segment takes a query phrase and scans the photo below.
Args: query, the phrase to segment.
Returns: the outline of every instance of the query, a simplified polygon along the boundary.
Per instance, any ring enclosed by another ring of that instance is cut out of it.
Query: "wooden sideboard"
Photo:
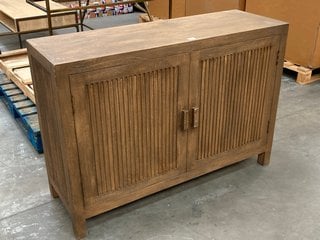
[[[288,27],[286,23],[235,10],[223,12],[107,29],[28,40],[28,50],[43,139],[46,163],[51,192],[54,197],[59,197],[71,215],[75,235],[80,238],[86,235],[86,219],[159,191],[255,155],[261,165],[269,164],[281,78],[283,58]]]

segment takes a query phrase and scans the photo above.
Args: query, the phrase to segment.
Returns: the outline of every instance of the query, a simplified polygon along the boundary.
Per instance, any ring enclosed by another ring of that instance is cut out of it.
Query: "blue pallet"
[[[16,119],[19,124],[26,135],[28,139],[33,146],[35,150],[39,153],[43,153],[43,146],[40,132],[38,120],[38,115],[36,114],[31,114],[33,115],[28,115],[24,117]]]
[[[5,75],[0,72],[0,97],[3,98],[4,98],[4,88],[7,86],[5,85],[12,84],[12,82],[5,77]],[[5,102],[6,104],[7,106],[7,102]]]
[[[7,107],[9,111],[19,124],[26,135],[28,139],[38,153],[43,153],[43,146],[41,137],[39,124],[37,112],[37,109],[34,103],[28,99],[16,85],[11,82],[13,81],[8,80],[4,74],[0,73],[0,97]]]

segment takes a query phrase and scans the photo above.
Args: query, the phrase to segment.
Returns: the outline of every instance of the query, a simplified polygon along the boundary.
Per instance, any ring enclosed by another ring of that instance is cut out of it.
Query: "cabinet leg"
[[[271,153],[269,152],[266,152],[262,153],[258,155],[258,159],[257,161],[260,165],[265,166],[269,165],[270,161],[270,159]]]
[[[86,237],[87,233],[86,220],[84,218],[78,217],[73,217],[72,221],[74,234],[77,240],[78,239],[82,239]]]
[[[57,192],[55,190],[53,186],[49,183],[49,187],[51,195],[53,198],[58,198],[59,196]]]

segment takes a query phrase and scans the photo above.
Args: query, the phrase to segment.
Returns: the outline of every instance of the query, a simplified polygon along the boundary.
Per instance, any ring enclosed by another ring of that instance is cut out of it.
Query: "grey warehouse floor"
[[[256,159],[252,158],[178,186],[143,199],[88,220],[88,239],[121,240],[289,240],[320,240],[320,81],[303,87],[296,84],[292,76],[284,75],[282,84],[274,144],[270,166],[262,167],[256,163]],[[59,199],[52,199],[49,192],[44,157],[36,153],[2,102],[0,102],[0,240],[19,239],[74,239],[70,219]],[[18,42],[13,38],[0,38],[0,49],[5,50],[16,47]],[[129,18],[120,16],[120,24]],[[91,23],[100,25],[95,18]]]

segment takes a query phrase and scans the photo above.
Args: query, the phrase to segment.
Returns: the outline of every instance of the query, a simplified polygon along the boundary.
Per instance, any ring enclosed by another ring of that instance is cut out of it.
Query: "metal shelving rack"
[[[152,21],[153,19],[150,13],[147,2],[153,0],[138,0],[118,1],[113,3],[97,4],[99,5],[94,4],[94,5],[90,4],[90,0],[85,0],[85,6],[82,6],[82,2],[81,0],[77,0],[79,6],[71,8],[51,9],[49,0],[45,0],[46,4],[46,6],[44,7],[38,4],[37,5],[37,0],[26,0],[26,2],[39,9],[45,12],[46,12],[48,20],[48,30],[50,35],[53,35],[52,19],[52,15],[56,13],[58,13],[70,11],[79,11],[79,16],[80,22],[77,22],[77,25],[80,26],[81,31],[83,31],[85,27],[91,30],[92,30],[92,28],[84,23],[84,18],[87,10],[90,9],[94,9],[104,7],[108,7],[115,6],[121,4],[130,4],[143,3],[145,7],[146,13],[147,13],[150,20]],[[67,0],[63,2],[72,2],[72,0]]]
[[[43,24],[42,19],[46,22],[47,17],[45,13],[37,8],[35,8],[27,3],[23,0],[17,0],[13,1],[9,0],[1,0],[0,7],[0,22],[3,27],[9,31],[7,32],[1,32],[0,37],[4,36],[17,35],[19,39],[20,47],[22,49],[22,42],[21,35],[31,33],[38,32],[47,31],[49,28]],[[70,16],[66,24],[59,23],[54,26],[51,25],[51,33],[54,28],[55,29],[75,27],[78,32],[79,28],[78,19],[79,19],[77,11],[71,10],[56,13],[51,17],[56,18],[62,18],[73,14],[72,19],[74,16],[74,21],[70,21]],[[55,3],[54,8],[62,8],[56,4],[58,3]],[[43,5],[46,2],[41,1]],[[35,24],[33,28],[32,24]],[[46,1],[49,2],[49,0]]]

